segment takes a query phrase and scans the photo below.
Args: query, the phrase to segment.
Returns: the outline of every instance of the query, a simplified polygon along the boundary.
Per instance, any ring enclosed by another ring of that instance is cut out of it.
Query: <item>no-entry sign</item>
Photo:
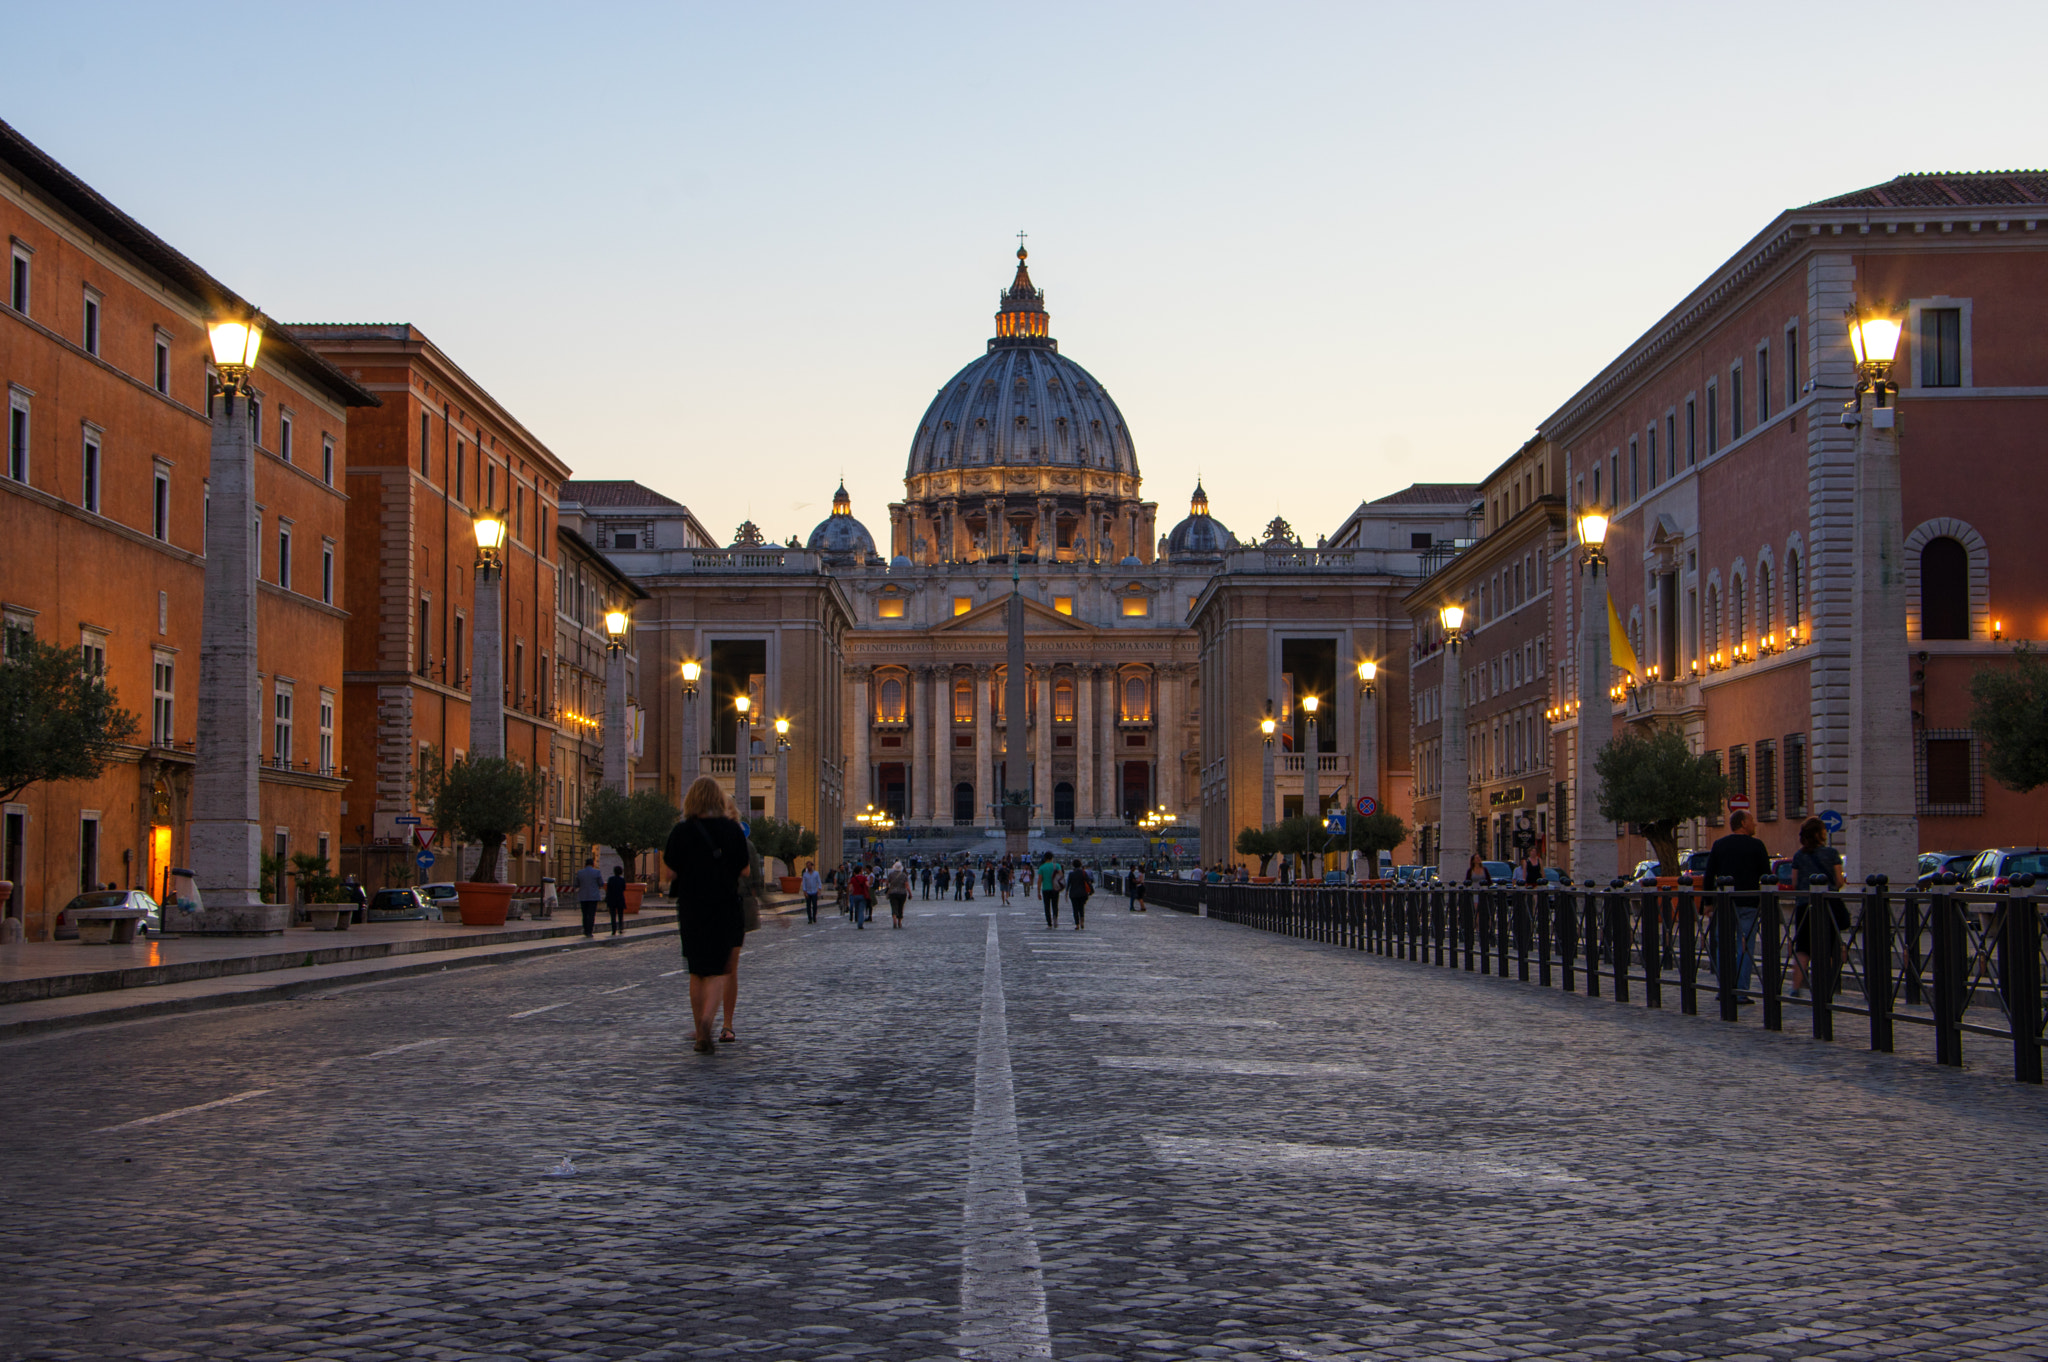
[[[1751,806],[1750,798],[1746,795],[1738,794],[1729,796],[1727,803],[1730,812],[1739,811],[1748,811]]]
[[[1356,802],[1356,807],[1359,813],[1363,816],[1369,817],[1377,813],[1379,806],[1376,800],[1370,796],[1360,796]]]

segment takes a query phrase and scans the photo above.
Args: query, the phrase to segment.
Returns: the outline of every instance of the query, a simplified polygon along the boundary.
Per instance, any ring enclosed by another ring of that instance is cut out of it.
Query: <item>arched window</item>
[[[975,716],[974,691],[972,680],[964,675],[957,675],[953,687],[953,718],[956,723],[973,723]]]
[[[904,721],[904,687],[900,678],[889,676],[882,680],[877,692],[876,720],[883,723],[899,723]]]
[[[1719,652],[1722,639],[1722,629],[1720,587],[1718,582],[1711,582],[1708,587],[1706,602],[1706,612],[1705,629],[1709,653]]]
[[[1122,687],[1122,720],[1128,723],[1150,723],[1149,687],[1145,677],[1137,672],[1125,675]]]
[[[1744,644],[1747,607],[1746,579],[1738,575],[1731,580],[1729,602],[1729,623],[1731,651],[1740,650]]]
[[[1969,567],[1967,550],[1959,540],[1945,535],[1930,539],[1921,550],[1920,569],[1921,609],[1921,638],[1931,640],[1962,640],[1970,637]]]
[[[1776,633],[1771,565],[1767,562],[1760,562],[1757,566],[1757,632],[1760,639]]]

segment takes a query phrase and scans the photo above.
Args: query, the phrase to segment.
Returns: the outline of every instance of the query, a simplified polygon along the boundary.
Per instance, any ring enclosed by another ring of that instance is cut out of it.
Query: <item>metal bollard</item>
[[[2041,972],[2041,946],[2040,901],[2031,875],[2024,875],[2011,892],[2001,944],[2000,976],[2005,987],[2014,1051],[2014,1081],[2035,1084],[2043,1083]]]
[[[1740,934],[1730,890],[1733,884],[1733,877],[1722,877],[1717,885],[1712,907],[1716,947],[1718,989],[1721,1021],[1734,1023],[1739,1017],[1738,989],[1735,974],[1740,955]]]
[[[1938,1064],[1960,1068],[1963,1063],[1961,1020],[1966,1000],[1967,932],[1963,917],[1964,908],[1949,895],[1941,894],[1930,899],[1929,916],[1932,940],[1932,1005]]]
[[[1641,957],[1645,972],[1645,1004],[1649,1009],[1662,1009],[1662,960],[1661,931],[1664,902],[1663,893],[1659,891],[1644,896],[1641,901],[1640,930]]]
[[[1891,941],[1892,936],[1890,906],[1886,887],[1880,885],[1864,898],[1861,932],[1866,997],[1870,1026],[1870,1049],[1890,1054],[1894,1046],[1892,1000]]]
[[[1683,1015],[1696,1016],[1698,1011],[1698,925],[1696,891],[1689,886],[1679,892],[1677,910],[1677,928],[1679,935],[1678,961],[1681,1011]]]

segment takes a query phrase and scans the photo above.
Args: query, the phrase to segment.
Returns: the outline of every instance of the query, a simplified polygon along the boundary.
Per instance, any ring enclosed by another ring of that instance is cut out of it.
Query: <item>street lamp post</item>
[[[738,751],[735,764],[735,800],[741,820],[748,820],[751,816],[750,780],[752,755],[752,739],[751,698],[744,693],[735,697],[734,704],[739,718]]]
[[[1303,815],[1312,819],[1320,817],[1321,812],[1319,782],[1319,743],[1317,717],[1319,698],[1313,695],[1304,695],[1300,702],[1307,717],[1305,750],[1303,764]]]
[[[1464,608],[1456,603],[1440,607],[1439,617],[1445,636],[1441,673],[1442,699],[1438,857],[1439,875],[1447,882],[1463,878],[1472,851],[1473,825],[1470,806],[1465,696],[1460,665]]]
[[[773,723],[776,736],[776,776],[775,817],[785,822],[788,818],[789,772],[788,768],[791,743],[789,718],[779,716]]]
[[[604,623],[606,634],[606,698],[604,724],[603,777],[605,785],[622,794],[630,793],[627,763],[625,648],[628,617],[624,610],[615,608],[605,612]]]
[[[1599,812],[1596,757],[1612,726],[1613,697],[1610,693],[1611,649],[1604,541],[1609,527],[1608,516],[1588,509],[1577,518],[1581,562],[1579,630],[1577,656],[1577,726],[1573,784],[1574,827],[1571,831],[1574,877],[1606,884],[1617,875],[1617,851],[1613,827]]]
[[[501,627],[502,550],[507,525],[501,514],[486,509],[474,518],[476,544],[473,638],[472,643],[469,755],[473,758],[504,756],[504,690]]]
[[[198,732],[189,831],[190,860],[206,911],[199,917],[165,913],[167,929],[229,932],[281,932],[288,923],[289,908],[261,902],[261,815],[258,777],[261,700],[258,693],[257,572],[253,439],[246,403],[263,332],[259,320],[245,319],[214,322],[209,331],[219,380],[218,400],[213,403],[204,565],[204,614],[200,650]]]
[[[680,730],[681,751],[678,762],[679,784],[684,789],[697,778],[701,769],[701,741],[698,735],[696,704],[701,666],[696,660],[685,660],[681,665],[683,703]]]
[[[1259,724],[1263,739],[1263,778],[1261,828],[1270,828],[1276,823],[1275,754],[1275,736],[1277,724],[1269,699],[1265,716]]]
[[[1357,788],[1360,795],[1378,800],[1377,767],[1377,716],[1375,703],[1377,663],[1370,659],[1359,661],[1357,668],[1360,686],[1359,698],[1360,768],[1357,774]]]
[[[1848,313],[1848,330],[1856,365],[1856,398],[1842,418],[1856,430],[1855,564],[1851,614],[1849,789],[1843,853],[1858,875],[1885,873],[1893,885],[1912,884],[1918,846],[1911,745],[1901,739],[1913,733],[1907,653],[1899,434],[1891,373],[1901,329],[1897,318],[1863,314],[1860,308]],[[1866,411],[1863,395],[1873,398]]]

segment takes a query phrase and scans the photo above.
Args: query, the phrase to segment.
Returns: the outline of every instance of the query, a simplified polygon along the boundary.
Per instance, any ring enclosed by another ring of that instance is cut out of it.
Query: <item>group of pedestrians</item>
[[[1075,930],[1085,930],[1085,914],[1087,902],[1094,892],[1094,879],[1078,857],[1065,867],[1049,852],[1044,852],[1033,875],[1042,901],[1048,930],[1058,926],[1060,897],[1065,894],[1070,905]]]
[[[616,864],[608,880],[597,867],[595,857],[587,857],[584,867],[579,870],[575,878],[575,890],[582,919],[583,937],[595,938],[596,914],[600,904],[609,910],[610,927],[608,935],[617,936],[624,934],[628,883],[624,876],[624,866]]]

